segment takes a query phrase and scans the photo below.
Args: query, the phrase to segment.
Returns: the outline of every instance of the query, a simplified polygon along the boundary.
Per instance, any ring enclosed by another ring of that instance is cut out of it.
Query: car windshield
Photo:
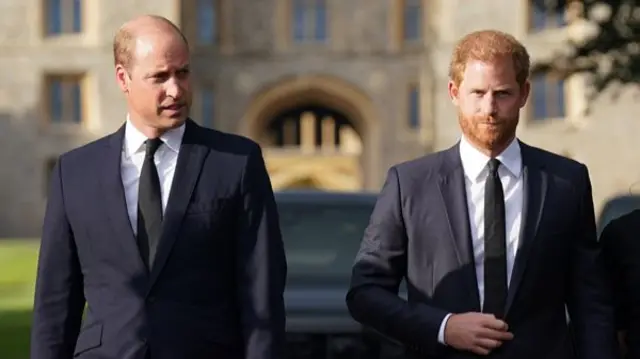
[[[278,202],[281,227],[287,256],[289,280],[297,282],[304,281],[345,281],[350,277],[352,266],[374,205],[373,203],[353,202],[340,201],[340,203],[318,203]]]

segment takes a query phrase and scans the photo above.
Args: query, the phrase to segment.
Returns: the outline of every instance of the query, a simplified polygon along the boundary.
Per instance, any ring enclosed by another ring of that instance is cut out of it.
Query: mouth
[[[176,111],[182,110],[181,109],[185,106],[182,104],[172,104],[174,105],[164,106],[162,108],[163,110]]]

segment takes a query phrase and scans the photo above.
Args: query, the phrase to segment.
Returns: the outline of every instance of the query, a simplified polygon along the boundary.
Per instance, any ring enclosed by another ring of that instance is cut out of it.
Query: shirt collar
[[[462,135],[459,148],[463,169],[466,177],[475,182],[481,179],[490,157],[481,152],[471,145],[469,141]],[[519,178],[522,171],[522,157],[518,139],[514,139],[506,149],[496,157],[507,170],[515,178]]]
[[[123,150],[127,158],[129,158],[134,154],[138,152],[144,151],[144,143],[147,139],[147,137],[135,127],[127,116],[125,128],[125,136]],[[168,131],[159,137],[165,145],[174,152],[178,153],[181,145],[186,125],[184,123],[179,127]]]

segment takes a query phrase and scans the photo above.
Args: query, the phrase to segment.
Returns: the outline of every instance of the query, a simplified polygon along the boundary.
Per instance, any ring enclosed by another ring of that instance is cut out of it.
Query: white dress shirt
[[[138,193],[139,179],[145,155],[145,148],[144,143],[148,138],[138,130],[127,117],[121,159],[121,174],[126,200],[128,214],[134,233],[137,234]],[[163,134],[160,138],[163,142],[155,153],[154,160],[157,170],[160,182],[162,205],[163,213],[166,208],[173,179],[180,147],[186,126],[182,125]]]
[[[465,186],[467,201],[468,216],[470,226],[477,281],[481,308],[484,302],[484,191],[486,180],[489,175],[487,165],[490,158],[473,147],[463,135],[460,141],[459,150],[465,178]],[[498,171],[503,186],[505,205],[507,272],[507,282],[510,283],[513,268],[521,233],[523,206],[523,192],[522,157],[518,140],[514,140],[497,158],[501,164]],[[439,330],[438,339],[440,343],[444,344],[444,330],[451,313],[443,321]]]

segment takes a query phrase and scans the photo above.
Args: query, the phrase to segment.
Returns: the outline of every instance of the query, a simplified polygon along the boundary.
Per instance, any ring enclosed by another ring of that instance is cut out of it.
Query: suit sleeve
[[[72,231],[66,215],[63,192],[62,171],[62,157],[57,163],[52,173],[48,202],[45,215],[38,262],[31,339],[31,359],[67,359],[73,357],[74,349],[80,328],[85,300],[83,293],[83,280]]]
[[[350,312],[354,319],[386,336],[401,342],[411,349],[430,355],[435,355],[443,346],[438,343],[438,331],[448,312],[422,303],[409,303],[398,296],[399,285],[406,274],[407,266],[407,236],[403,220],[399,180],[396,168],[392,167],[389,171],[366,230],[352,270],[351,284],[346,300]]]
[[[627,253],[634,253],[633,249],[627,252],[625,244],[627,238],[623,231],[619,231],[619,226],[620,222],[617,220],[612,220],[604,229],[601,235],[600,240],[607,276],[612,286],[613,292],[615,320],[616,331],[625,331],[629,329],[629,306],[628,297],[625,293],[624,285],[625,281],[625,272],[623,266]]]
[[[282,358],[285,341],[285,310],[283,297],[287,272],[287,267],[276,204],[269,177],[267,173],[260,148],[257,144],[248,158],[241,185],[242,197],[242,211],[240,218],[237,242],[237,282],[245,349],[245,359],[271,359]]]
[[[574,330],[578,358],[592,359],[617,358],[617,349],[614,325],[614,313],[611,289],[605,277],[604,263],[600,246],[597,237],[590,179],[587,168],[583,166],[583,172],[579,180],[580,197],[578,215],[575,220],[573,242],[567,281],[568,287],[566,302]]]

